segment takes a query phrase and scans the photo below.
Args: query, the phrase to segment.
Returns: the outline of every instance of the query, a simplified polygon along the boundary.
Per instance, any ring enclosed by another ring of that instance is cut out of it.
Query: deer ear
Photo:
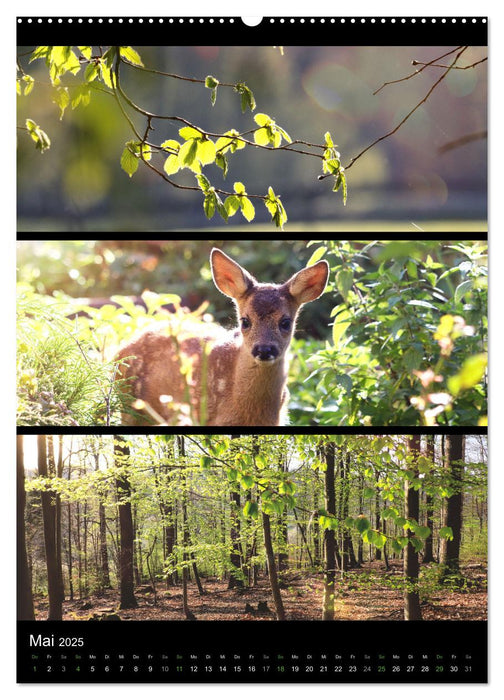
[[[325,261],[320,261],[315,264],[304,269],[292,276],[285,284],[289,292],[294,298],[299,306],[303,304],[317,299],[324,291],[328,280],[329,272],[329,264]]]
[[[234,299],[240,298],[255,286],[256,280],[243,268],[219,249],[215,248],[211,252],[210,259],[212,274],[215,285],[222,293]]]

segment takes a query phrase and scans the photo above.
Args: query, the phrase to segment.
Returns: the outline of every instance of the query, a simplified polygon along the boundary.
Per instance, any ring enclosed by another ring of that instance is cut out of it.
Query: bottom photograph
[[[281,682],[297,681],[480,682],[486,681],[487,589],[487,434],[323,435],[63,434],[17,436],[18,682],[126,681]]]

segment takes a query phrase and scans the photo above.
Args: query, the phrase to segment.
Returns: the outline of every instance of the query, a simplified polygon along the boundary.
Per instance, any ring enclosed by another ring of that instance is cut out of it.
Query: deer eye
[[[242,317],[240,320],[242,329],[245,330],[249,329],[251,327],[251,323],[249,319],[245,317]]]
[[[279,323],[279,329],[285,332],[289,332],[291,330],[292,326],[292,320],[289,318],[283,318]]]

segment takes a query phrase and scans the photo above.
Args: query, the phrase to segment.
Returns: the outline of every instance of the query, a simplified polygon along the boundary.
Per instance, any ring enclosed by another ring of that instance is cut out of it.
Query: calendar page
[[[487,471],[487,270],[487,20],[482,17],[306,17],[18,17],[17,22],[17,683],[487,683]]]

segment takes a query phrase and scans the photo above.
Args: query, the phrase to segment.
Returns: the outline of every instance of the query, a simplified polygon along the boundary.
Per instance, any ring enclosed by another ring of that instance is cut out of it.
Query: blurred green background
[[[270,184],[281,197],[289,217],[285,232],[327,230],[473,230],[486,230],[487,204],[487,143],[484,137],[441,153],[446,144],[487,129],[487,63],[466,70],[453,70],[398,132],[369,151],[348,170],[349,199],[345,208],[339,194],[331,193],[332,178],[318,182],[319,160],[290,153],[271,153],[247,148],[232,155],[227,180],[222,182],[222,172],[214,164],[207,169],[213,184],[230,189],[234,181],[244,181],[249,193],[264,194]],[[238,213],[227,226],[217,216],[210,221],[205,218],[199,194],[177,191],[143,166],[131,179],[119,166],[125,142],[134,137],[111,95],[93,91],[90,106],[67,110],[61,122],[58,106],[51,101],[51,87],[43,60],[27,64],[32,47],[19,47],[20,63],[37,81],[31,95],[18,97],[18,126],[30,117],[50,135],[52,147],[41,155],[25,132],[18,133],[18,231],[89,231],[98,232],[214,230],[222,225],[227,232],[245,230],[249,233],[274,230],[265,207],[257,206],[256,222],[248,227]],[[454,47],[285,46],[283,55],[276,47],[220,47],[136,46],[145,66],[200,79],[210,74],[224,82],[244,81],[253,91],[259,112],[267,113],[294,138],[321,144],[328,129],[339,148],[345,165],[372,141],[390,131],[425,96],[444,69],[431,67],[409,80],[390,86],[373,95],[383,83],[412,73],[411,60],[429,61]],[[239,95],[220,86],[214,108],[210,102],[210,91],[202,86],[150,74],[125,66],[121,74],[124,90],[136,103],[156,113],[182,116],[210,131],[223,132],[233,127],[241,131],[254,128],[253,114],[241,112]],[[165,121],[156,123],[155,141],[177,137],[180,124]],[[470,65],[486,56],[484,47],[471,47],[464,55],[460,65]],[[194,185],[194,176],[187,169],[176,176],[181,183]],[[135,122],[142,133],[145,126],[139,119]],[[82,70],[74,80],[82,79]]]
[[[168,293],[180,295],[184,307],[194,310],[205,301],[210,302],[209,311],[220,322],[227,326],[236,325],[233,304],[215,286],[212,279],[209,260],[212,247],[220,247],[261,282],[281,283],[306,265],[314,249],[306,247],[308,241],[298,240],[214,240],[206,241],[190,240],[159,240],[131,241],[127,240],[25,241],[17,243],[18,282],[29,284],[36,293],[50,296],[61,292],[75,299],[90,298],[97,307],[108,302],[111,296],[120,295],[139,297],[146,290],[159,294]],[[302,338],[303,329],[316,337],[328,337],[330,333],[327,320],[332,306],[331,300],[326,295],[312,305],[299,329]]]

